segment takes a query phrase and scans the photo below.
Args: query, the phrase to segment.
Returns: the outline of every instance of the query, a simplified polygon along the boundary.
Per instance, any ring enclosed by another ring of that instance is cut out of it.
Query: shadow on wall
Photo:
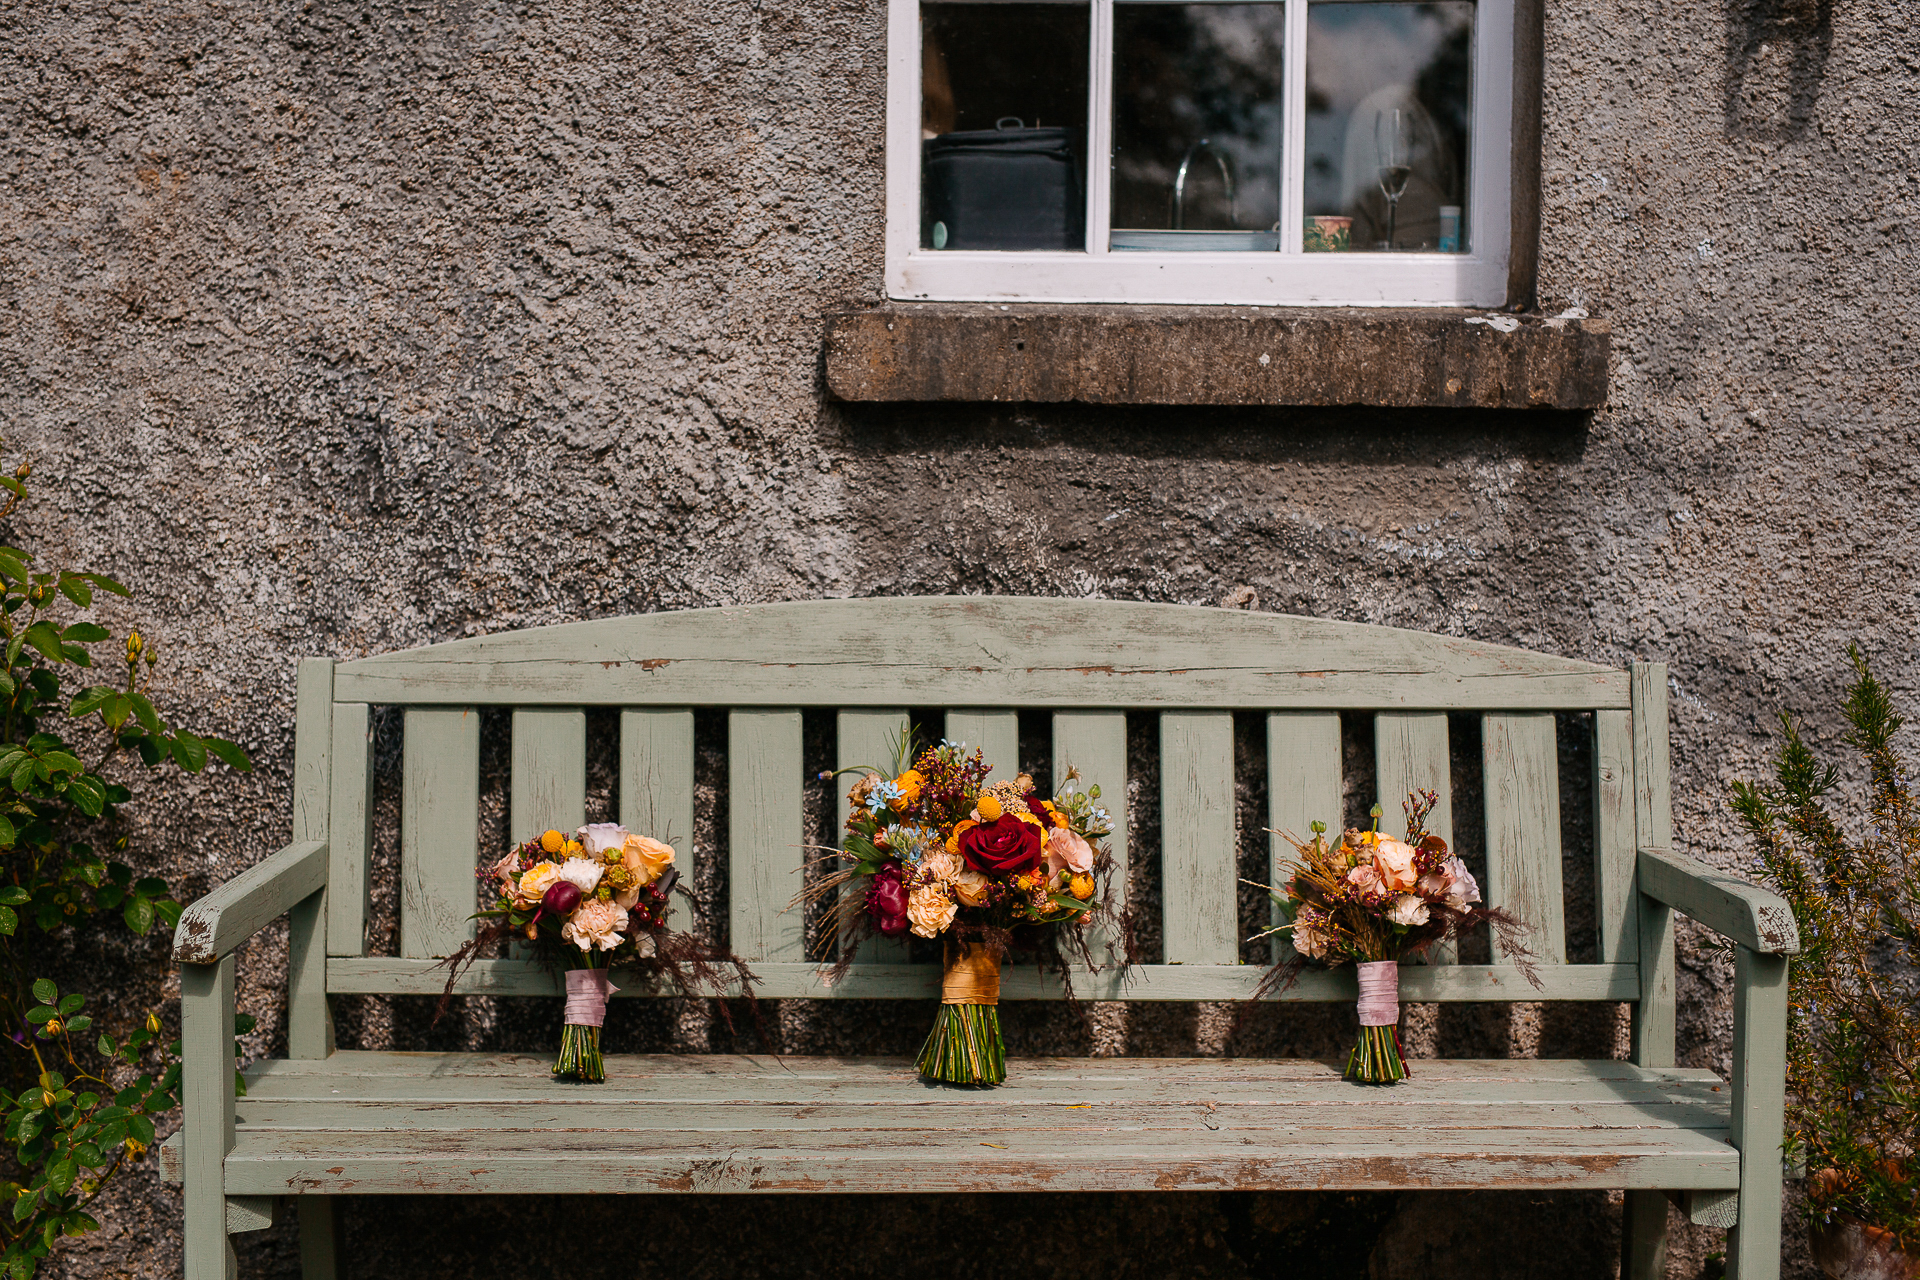
[[[1833,43],[1833,0],[1724,0],[1726,17],[1725,133],[1729,139],[1788,141],[1802,137],[1810,126]]]

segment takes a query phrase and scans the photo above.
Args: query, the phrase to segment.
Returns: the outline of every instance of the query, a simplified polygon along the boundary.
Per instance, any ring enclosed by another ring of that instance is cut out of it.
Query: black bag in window
[[[1083,250],[1085,246],[1083,186],[1074,130],[1063,127],[1018,127],[948,133],[923,141],[923,247],[988,250]]]

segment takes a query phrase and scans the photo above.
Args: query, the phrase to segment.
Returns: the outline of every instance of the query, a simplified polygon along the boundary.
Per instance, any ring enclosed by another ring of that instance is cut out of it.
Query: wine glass
[[[1389,251],[1393,250],[1397,227],[1397,205],[1405,191],[1412,171],[1410,162],[1413,148],[1413,123],[1408,112],[1399,108],[1382,110],[1375,120],[1375,138],[1379,186],[1389,205],[1389,232],[1386,245]]]

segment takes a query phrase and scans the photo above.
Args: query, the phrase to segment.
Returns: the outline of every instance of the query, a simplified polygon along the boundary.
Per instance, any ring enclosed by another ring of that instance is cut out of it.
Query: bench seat
[[[262,1062],[250,1070],[225,1177],[228,1195],[539,1192],[573,1184],[604,1192],[1163,1190],[1196,1189],[1588,1188],[1737,1189],[1740,1153],[1728,1143],[1730,1091],[1709,1071],[1578,1060],[1418,1060],[1411,1080],[1386,1091],[1344,1083],[1333,1060],[1019,1058],[1004,1088],[976,1091],[920,1084],[909,1060],[762,1056],[608,1056],[606,1084],[589,1088],[553,1082],[545,1056],[339,1051],[325,1060]],[[180,1163],[169,1146],[163,1166],[176,1179]]]

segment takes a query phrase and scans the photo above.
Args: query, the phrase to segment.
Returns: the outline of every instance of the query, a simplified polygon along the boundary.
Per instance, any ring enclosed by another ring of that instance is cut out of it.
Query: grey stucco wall
[[[1617,360],[1610,408],[1587,415],[835,406],[819,389],[821,315],[880,294],[884,16],[879,0],[648,5],[0,0],[0,435],[33,458],[45,495],[12,536],[128,579],[163,653],[163,696],[255,753],[256,775],[165,782],[142,809],[140,847],[190,895],[273,849],[284,831],[295,655],[358,655],[514,626],[700,604],[910,592],[1085,594],[1212,604],[1250,589],[1261,608],[1432,629],[1608,662],[1671,662],[1677,831],[1691,851],[1728,867],[1745,859],[1722,802],[1727,781],[1759,768],[1775,707],[1794,705],[1829,735],[1844,642],[1857,637],[1908,700],[1916,687],[1914,328],[1916,28],[1904,0],[1549,1],[1542,296],[1611,319]],[[1618,1214],[1601,1196],[1483,1198],[1138,1197],[1028,1203],[717,1201],[668,1206],[406,1202],[350,1206],[348,1233],[365,1275],[608,1274],[1268,1274],[1610,1274]],[[53,1274],[97,1278],[177,1269],[178,1196],[143,1171],[115,1194],[108,1230],[68,1248]],[[1092,1047],[1142,1052],[1313,1051],[1340,1033],[1310,1019],[1237,1032],[1209,1010],[1174,1018],[1096,1014]],[[77,944],[46,960],[141,1013],[173,993],[160,940]],[[1727,964],[1683,933],[1681,1060],[1724,1068],[1730,1041]],[[285,939],[270,933],[242,964],[241,1005],[264,1015],[255,1050],[275,1048]],[[1083,1228],[1014,1266],[967,1266],[954,1240],[1008,1228],[1032,1241],[1065,1217]],[[601,1230],[641,1232],[652,1252],[544,1246],[577,1210]],[[716,1034],[698,1009],[649,1022],[632,1047],[701,1047]],[[243,1238],[245,1275],[297,1274],[287,1232]],[[789,1048],[849,1044],[836,1015],[782,1010]],[[343,1035],[409,1043],[405,1008],[346,1012]],[[1716,1233],[1678,1230],[1672,1273],[1696,1275]],[[1541,1044],[1524,1011],[1460,1042]],[[1605,1053],[1612,1024],[1568,1028],[1567,1043]],[[952,1227],[936,1246],[913,1221]]]

